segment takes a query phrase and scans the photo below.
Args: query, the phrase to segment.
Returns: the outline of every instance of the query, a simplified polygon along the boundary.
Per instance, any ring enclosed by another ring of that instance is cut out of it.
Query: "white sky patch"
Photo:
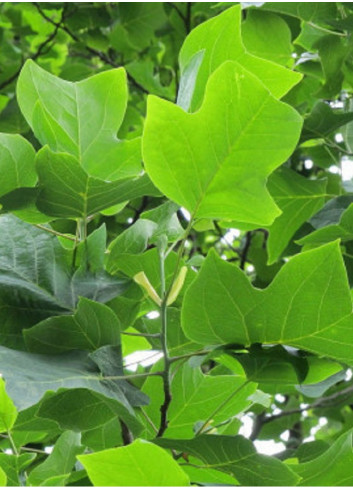
[[[284,443],[264,440],[255,440],[254,444],[258,452],[265,455],[273,455],[283,451],[286,449]]]
[[[152,365],[158,361],[163,355],[160,351],[154,350],[150,350],[146,351],[137,351],[131,354],[124,357],[124,367],[131,371],[136,371],[139,365],[144,367]]]
[[[344,139],[342,133],[339,133],[335,134],[334,138],[337,143],[340,143],[344,141]]]
[[[313,161],[310,159],[305,159],[304,164],[305,169],[309,169],[308,170],[312,168],[313,166]]]
[[[54,448],[54,446],[48,446],[44,448],[44,450],[47,454],[51,454]]]
[[[159,317],[160,317],[160,313],[157,311],[152,311],[148,313],[147,312],[146,317],[149,319],[155,319]]]
[[[284,396],[281,394],[276,394],[275,396],[275,400],[278,402],[283,403],[285,400],[285,396]]]
[[[347,369],[346,374],[345,380],[347,381],[351,380],[352,376],[352,371],[351,369]]]
[[[225,235],[223,237],[221,241],[226,244],[232,245],[233,241],[240,236],[241,233],[240,230],[233,228],[235,229],[229,229]]]
[[[245,415],[243,416],[242,416],[241,420],[243,424],[239,430],[239,434],[242,435],[247,438],[251,435],[253,427],[253,420],[251,416],[249,415]]]
[[[339,168],[337,166],[333,165],[331,166],[330,166],[328,170],[329,170],[330,173],[336,174],[340,174],[341,172]]]
[[[353,160],[346,156],[344,156],[341,161],[342,175],[342,180],[344,181],[348,181],[352,179],[353,177]]]
[[[288,441],[289,439],[290,434],[289,430],[285,430],[280,436],[280,438],[284,441]]]
[[[253,265],[249,264],[246,268],[246,271],[250,273],[254,272],[255,268]]]
[[[191,216],[188,210],[183,207],[182,206],[180,210],[183,215],[187,221],[190,221]]]

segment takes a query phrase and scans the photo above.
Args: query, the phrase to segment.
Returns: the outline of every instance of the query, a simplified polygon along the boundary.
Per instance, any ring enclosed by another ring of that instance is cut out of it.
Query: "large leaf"
[[[9,346],[23,346],[22,329],[33,325],[46,318],[63,314],[67,314],[75,308],[79,296],[84,296],[100,302],[107,302],[121,293],[126,287],[126,280],[111,277],[102,270],[95,274],[83,269],[79,269],[73,274],[69,261],[69,254],[61,246],[57,238],[50,233],[25,223],[10,215],[0,216],[0,342]]]
[[[81,166],[76,158],[66,153],[53,153],[48,147],[44,147],[38,154],[36,160],[36,166],[42,188],[36,203],[40,211],[52,216],[68,218],[77,217],[85,218],[113,205],[146,195],[158,195],[158,193],[146,175],[115,181],[106,181],[89,176]]]
[[[191,339],[200,343],[217,345],[227,343],[236,343],[248,346],[253,343],[284,344],[303,349],[348,363],[353,363],[353,332],[352,301],[338,242],[334,242],[296,256],[283,266],[269,287],[264,290],[258,290],[252,287],[248,279],[241,270],[217,257],[215,253],[210,253],[203,265],[197,278],[186,292],[183,305],[182,322],[185,333]]]
[[[224,421],[246,409],[252,403],[246,399],[256,390],[256,383],[246,383],[246,375],[203,375],[199,367],[192,368],[188,363],[177,369],[172,381],[171,389],[172,400],[168,413],[168,427],[165,433],[167,437],[184,438],[192,438],[196,422],[210,422],[217,424]],[[159,403],[162,392],[162,384],[160,379],[148,378],[144,384],[143,391],[151,398],[151,403],[144,409],[157,427],[159,425],[160,417]]]
[[[241,38],[241,9],[240,5],[226,10],[221,14],[196,27],[187,37],[181,49],[179,60],[182,73],[186,68],[195,54],[204,50],[204,54],[198,74],[191,106],[191,110],[197,109],[201,103],[208,78],[223,62],[230,60],[235,61],[240,66],[257,76],[275,97],[281,97],[300,81],[301,76],[276,64],[249,54],[244,47]]]
[[[106,450],[92,454],[78,456],[79,461],[83,464],[87,471],[90,479],[95,486],[189,486],[188,476],[184,473],[182,469],[165,450],[144,440],[137,440],[127,446]]]
[[[293,171],[287,168],[281,168],[270,177],[268,187],[272,197],[283,213],[276,218],[274,222],[269,228],[268,251],[269,257],[268,261],[270,265],[277,260],[285,249],[294,234],[304,222],[305,222],[323,206],[326,195],[325,189],[326,185],[326,180],[313,181],[305,178]]]
[[[292,108],[276,100],[257,78],[233,62],[226,62],[214,72],[208,81],[204,102],[199,111],[190,115],[176,105],[153,96],[149,98],[143,141],[143,152],[146,169],[154,184],[168,197],[189,210],[195,218],[230,219],[262,225],[269,225],[279,213],[265,186],[268,175],[284,162],[293,150],[298,139],[301,126],[301,118]]]
[[[26,344],[30,351],[40,353],[58,353],[70,350],[88,350],[93,351],[105,345],[120,345],[120,333],[119,320],[110,308],[97,302],[89,300],[85,298],[80,298],[77,309],[74,315],[68,315],[51,317],[24,331],[24,335]]]
[[[350,469],[353,461],[353,432],[350,430],[338,438],[321,456],[302,464],[292,466],[293,469],[302,479],[300,483],[301,486],[351,486],[353,483],[353,476]]]
[[[76,456],[84,451],[84,447],[80,445],[80,434],[68,431],[62,434],[56,442],[53,451],[44,462],[34,468],[29,475],[27,483],[32,486],[45,486],[49,485],[64,486],[76,462]]]
[[[116,374],[120,379],[115,379],[111,374],[103,375],[102,371],[87,353],[77,351],[54,356],[27,353],[8,349],[0,346],[0,369],[7,383],[7,391],[17,407],[21,410],[39,402],[47,391],[56,391],[63,388],[70,389],[89,389],[113,401],[116,409],[127,422],[134,422],[134,413],[129,402],[128,397],[133,399],[135,405],[145,404],[147,400],[146,396],[140,393],[130,384],[120,377],[120,370]]]
[[[276,458],[258,454],[251,442],[241,436],[202,435],[190,440],[182,440],[158,439],[154,442],[165,448],[171,448],[180,451],[186,454],[190,454],[200,459],[203,463],[198,467],[201,471],[205,468],[211,468],[234,475],[241,485],[248,486],[285,486],[296,485],[300,479],[289,467]]]
[[[35,184],[37,179],[34,164],[35,151],[29,142],[19,135],[5,134],[0,134],[0,170],[1,174],[0,193],[0,197],[20,187],[29,187]]]
[[[140,140],[119,141],[116,135],[122,123],[127,103],[127,88],[125,71],[121,68],[103,72],[77,83],[68,82],[58,78],[39,67],[30,60],[25,63],[18,80],[17,96],[21,111],[42,145],[48,144],[53,151],[69,153],[76,158],[88,174],[104,179],[113,180],[135,176],[141,171]]]

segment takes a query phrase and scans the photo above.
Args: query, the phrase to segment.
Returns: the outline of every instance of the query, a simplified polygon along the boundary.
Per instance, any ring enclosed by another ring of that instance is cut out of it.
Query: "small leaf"
[[[84,451],[84,447],[80,445],[80,434],[68,431],[62,434],[56,442],[53,449],[52,453],[48,456],[44,462],[37,466],[31,471],[27,481],[27,484],[31,486],[38,486],[57,485],[64,486],[76,462],[76,456]],[[57,478],[54,484],[52,481],[53,477]]]
[[[13,402],[6,392],[5,388],[5,384],[4,380],[0,377],[0,433],[10,431],[15,423],[17,416],[17,410]]]

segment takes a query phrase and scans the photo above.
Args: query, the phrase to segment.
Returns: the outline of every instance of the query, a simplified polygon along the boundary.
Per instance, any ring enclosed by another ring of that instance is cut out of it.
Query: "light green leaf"
[[[17,418],[17,410],[13,402],[6,392],[4,379],[0,378],[0,433],[5,432],[11,430]]]
[[[300,227],[305,222],[321,208],[325,201],[326,194],[325,190],[326,186],[326,180],[313,181],[306,178],[287,168],[282,167],[269,178],[268,188],[272,196],[283,213],[276,218],[273,224],[268,228],[269,232],[269,236],[267,244],[269,257],[267,262],[271,264],[278,260],[294,234]]]
[[[37,153],[36,166],[42,188],[37,201],[38,209],[51,216],[68,218],[77,217],[86,217],[119,203],[145,195],[156,195],[156,191],[146,175],[132,179],[131,178],[110,182],[91,177],[86,172],[80,165],[76,158],[66,153],[53,153],[47,146]]]
[[[182,323],[185,334],[191,339],[200,343],[217,345],[227,343],[237,343],[248,346],[253,343],[276,344],[284,344],[333,358],[349,364],[353,362],[353,353],[352,301],[344,266],[338,242],[334,242],[296,256],[283,266],[269,287],[264,290],[258,290],[252,287],[248,279],[240,269],[220,259],[212,251],[205,261],[197,278],[185,293],[182,314]]]
[[[212,18],[193,29],[186,39],[180,52],[179,60],[182,74],[195,54],[204,50],[204,56],[198,74],[191,107],[192,111],[196,110],[202,102],[207,81],[211,74],[224,62],[230,60],[234,61],[241,67],[258,77],[271,93],[276,97],[281,97],[300,81],[301,75],[269,61],[255,57],[246,51],[241,38],[241,6],[237,5],[226,10],[219,15]]]
[[[18,79],[17,90],[17,97],[22,112],[41,144],[48,145],[54,152],[66,152],[75,157],[88,174],[106,180],[115,180],[138,175],[141,169],[140,143],[138,139],[127,141],[119,141],[116,134],[122,123],[126,109],[128,95],[125,72],[123,68],[106,71],[76,83],[69,82],[58,78],[42,69],[29,59],[25,64]]]
[[[0,466],[0,486],[5,487],[7,482],[7,478],[6,474],[2,468]]]
[[[247,13],[246,19],[241,26],[243,42],[247,51],[253,55],[272,61],[281,65],[287,66],[293,61],[292,54],[293,49],[291,41],[291,32],[287,23],[279,16],[272,13],[260,11],[256,9],[250,9]],[[271,31],[271,36],[267,34]]]
[[[143,138],[143,150],[146,169],[153,182],[165,195],[190,211],[195,218],[230,219],[264,225],[271,224],[279,211],[266,189],[266,179],[292,152],[298,139],[301,126],[301,118],[292,108],[276,100],[255,76],[232,62],[226,62],[214,72],[208,83],[204,102],[199,111],[189,115],[176,105],[153,96],[149,97],[146,123]]]
[[[182,469],[165,450],[153,444],[143,440],[136,440],[131,444],[124,447],[115,448],[92,454],[78,456],[79,461],[83,464],[87,471],[90,479],[95,486],[189,486],[189,481],[188,476],[184,473]]]
[[[36,183],[37,177],[34,164],[35,152],[31,144],[20,135],[4,134],[0,134],[0,171],[1,175],[0,192],[0,197],[20,187],[31,187]]]
[[[292,468],[302,479],[299,485],[304,486],[349,486],[353,484],[353,476],[350,469],[353,462],[353,451],[352,430],[350,430],[338,438],[323,454],[316,458],[305,463],[291,466]]]
[[[203,464],[198,467],[201,471],[205,468],[210,468],[234,475],[241,485],[248,486],[287,486],[296,485],[300,479],[289,467],[276,458],[258,454],[250,441],[240,436],[202,435],[190,440],[184,440],[158,439],[154,442],[165,448],[171,448],[185,453],[189,453],[194,456],[202,460]]]
[[[37,466],[31,471],[27,481],[27,484],[31,486],[64,485],[69,477],[76,461],[76,456],[84,451],[84,447],[80,445],[80,434],[68,431],[62,434],[56,442],[52,453],[48,456],[44,462]],[[54,485],[52,479],[53,477],[57,477],[56,483]]]
[[[31,328],[27,329],[23,332],[26,344],[30,351],[38,353],[59,353],[76,349],[93,351],[105,345],[120,345],[120,333],[119,320],[110,308],[97,302],[81,297],[78,303],[77,309],[74,315],[67,315],[50,317]]]
[[[171,388],[172,394],[172,400],[168,412],[168,427],[164,434],[168,437],[183,438],[191,438],[194,433],[195,424],[199,422],[203,423],[207,421],[216,424],[220,423],[241,412],[252,404],[246,399],[256,391],[256,383],[246,383],[246,375],[204,375],[198,367],[193,368],[187,363],[177,369],[173,377]],[[162,392],[162,386],[161,379],[151,378],[146,379],[142,390],[150,397],[151,402],[145,409],[155,425],[159,426],[160,416],[158,390]]]

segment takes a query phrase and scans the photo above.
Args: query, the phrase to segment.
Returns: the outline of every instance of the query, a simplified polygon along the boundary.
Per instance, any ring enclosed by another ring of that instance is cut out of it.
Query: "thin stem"
[[[170,357],[169,361],[172,363],[183,359],[187,359],[192,357],[195,356],[205,355],[211,352],[209,351],[211,350],[200,350],[202,351],[198,351],[182,355],[178,356]]]
[[[106,376],[102,377],[102,380],[128,380],[136,378],[144,378],[154,376],[163,376],[165,372],[161,371],[156,371],[158,372],[150,372],[134,374],[129,375],[115,376]]]
[[[145,412],[143,408],[141,406],[141,411],[147,422],[149,423],[153,430],[156,434],[158,433],[158,429],[153,422],[146,412]]]
[[[19,455],[19,451],[18,451],[11,434],[10,429],[8,432],[7,430],[8,439],[12,449],[13,453],[18,456]]]
[[[161,334],[159,333],[138,333],[128,332],[122,331],[121,334],[129,336],[133,336],[151,338],[160,338],[161,336]]]
[[[162,326],[161,331],[161,343],[164,360],[163,381],[164,401],[160,408],[161,417],[160,420],[160,426],[156,437],[161,437],[167,428],[168,427],[167,412],[172,399],[170,379],[170,362],[167,341],[167,306],[168,292],[166,292],[165,273],[165,255],[164,251],[160,251],[160,265],[161,287],[161,297],[162,301],[161,306],[161,322]]]
[[[247,380],[233,392],[219,405],[218,406],[206,420],[196,432],[195,435],[196,436],[203,432],[204,430],[213,418],[227,403],[245,387],[245,386],[251,381]]]
[[[76,240],[76,239],[72,237],[67,235],[68,234],[61,233],[45,226],[38,224],[34,224],[34,226],[49,233],[53,234],[56,236],[58,236],[69,240],[75,242]]]

